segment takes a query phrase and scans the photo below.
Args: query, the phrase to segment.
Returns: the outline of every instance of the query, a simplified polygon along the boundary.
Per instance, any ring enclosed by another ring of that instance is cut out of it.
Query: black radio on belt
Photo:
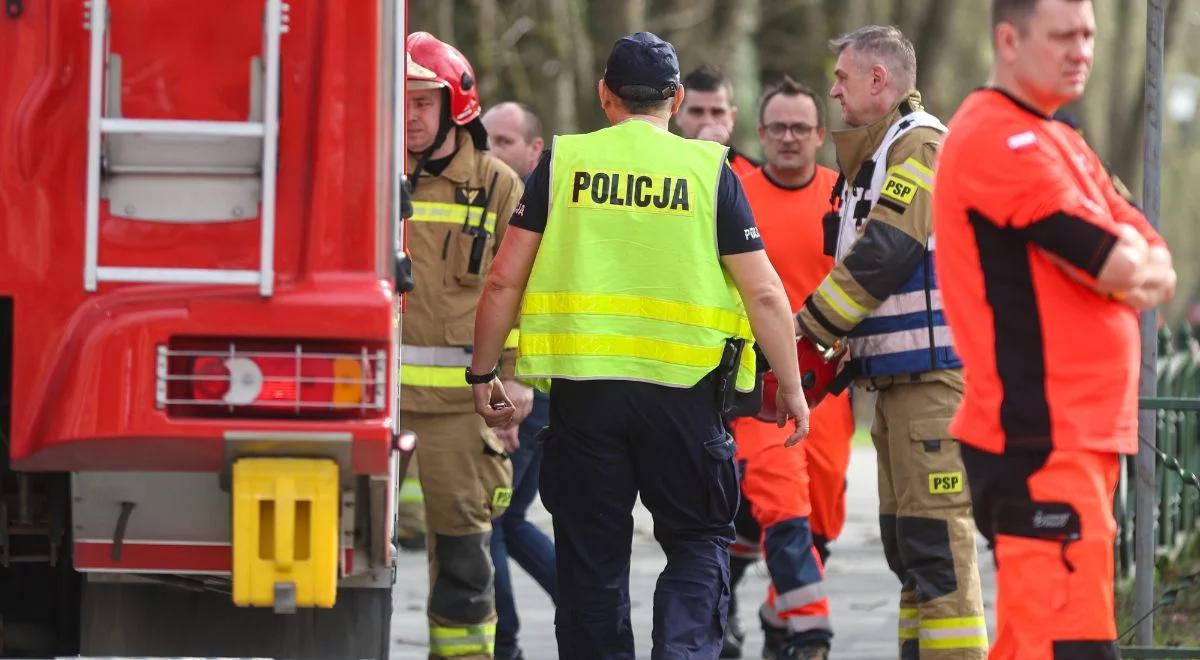
[[[464,232],[473,236],[466,272],[472,275],[479,275],[481,272],[483,258],[487,240],[490,235],[486,228],[479,226],[472,226],[463,230]]]
[[[479,210],[480,216],[477,224],[472,224],[469,211],[464,222],[462,231],[473,236],[467,267],[467,273],[474,275],[480,275],[488,238],[492,235],[487,229],[486,224],[490,199],[498,177],[498,172],[493,174],[491,183],[486,193],[482,188],[474,188],[464,187],[456,189],[456,197],[458,202]]]
[[[836,211],[831,210],[822,216],[823,242],[823,253],[828,256],[835,257],[837,253],[837,245],[839,236],[841,219],[840,214]]]

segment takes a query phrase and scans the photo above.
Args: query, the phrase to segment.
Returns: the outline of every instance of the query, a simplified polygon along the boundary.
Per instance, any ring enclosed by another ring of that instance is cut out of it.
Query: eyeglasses
[[[763,126],[767,135],[775,139],[779,139],[784,138],[789,131],[798,138],[804,138],[811,134],[817,127],[803,123],[797,123],[789,124],[781,122],[774,122]]]

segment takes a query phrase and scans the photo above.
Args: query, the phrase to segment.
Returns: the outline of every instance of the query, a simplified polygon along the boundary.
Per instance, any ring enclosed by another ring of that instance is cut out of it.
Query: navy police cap
[[[604,77],[605,82],[609,89],[622,98],[635,101],[647,101],[664,100],[674,97],[679,87],[679,65],[674,47],[651,32],[638,32],[618,39],[614,44],[608,59]]]

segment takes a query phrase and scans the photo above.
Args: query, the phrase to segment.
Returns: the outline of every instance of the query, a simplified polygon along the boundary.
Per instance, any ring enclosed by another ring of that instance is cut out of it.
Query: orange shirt
[[[1120,223],[1134,226],[1154,245],[1163,242],[1137,209],[1118,195],[1099,158],[1072,128],[1038,113],[998,90],[988,89],[969,95],[950,123],[937,168],[934,201],[937,270],[947,318],[964,365],[965,396],[950,428],[964,442],[993,453],[1060,449],[1135,453],[1140,349],[1138,317],[1132,308],[1111,300],[1079,281],[1095,278],[1115,243]]]
[[[739,177],[749,202],[769,259],[782,280],[793,312],[798,311],[809,294],[818,286],[834,265],[833,258],[823,253],[824,240],[822,216],[831,209],[830,195],[837,178],[835,171],[818,165],[813,179],[806,185],[797,189],[784,188],[772,181],[763,168]]]
[[[813,178],[808,184],[796,189],[784,188],[773,181],[762,168],[740,177],[769,259],[782,280],[793,312],[798,311],[810,293],[818,286],[833,267],[834,259],[824,253],[823,215],[831,209],[829,198],[837,177],[837,172],[818,165]],[[826,398],[813,412],[810,421],[810,437],[804,442],[810,447],[826,444],[845,445],[854,431],[848,392],[842,392],[839,396]],[[735,438],[740,442],[749,435],[747,431],[756,430],[759,435],[768,435],[781,441],[791,431],[746,418],[737,420],[733,425]]]
[[[727,151],[727,159],[732,170],[740,178],[758,170],[761,166],[761,164],[731,147]]]

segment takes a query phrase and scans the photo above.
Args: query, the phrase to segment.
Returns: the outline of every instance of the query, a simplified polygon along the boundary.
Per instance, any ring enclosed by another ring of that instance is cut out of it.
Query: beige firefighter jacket
[[[446,355],[453,356],[456,349],[470,349],[473,343],[475,311],[489,267],[507,228],[507,223],[524,190],[518,175],[500,160],[483,151],[476,150],[466,129],[457,131],[457,151],[449,165],[437,176],[422,172],[413,195],[415,213],[406,226],[407,251],[412,261],[415,289],[407,295],[407,307],[402,319],[402,344],[411,347],[447,348]],[[462,376],[466,363],[457,368],[457,382],[452,382],[450,369],[443,370],[444,386],[425,386],[410,384],[422,379],[401,377],[401,410],[428,413],[453,413],[474,411],[472,393]],[[510,378],[515,364],[515,350],[505,350],[501,363],[502,374]],[[472,250],[481,226],[487,233],[481,254],[472,259]],[[412,173],[417,160],[409,153],[405,171]],[[403,349],[400,360],[407,362]],[[418,351],[408,351],[415,359]]]
[[[838,262],[827,277],[859,307],[869,313],[879,307],[922,257],[932,231],[932,196],[928,190],[918,189],[910,201],[902,205],[874,205],[852,251],[857,253]],[[869,160],[882,143],[888,130],[901,116],[900,104],[906,104],[913,110],[921,110],[920,94],[913,90],[884,117],[869,125],[831,132],[840,170],[847,181],[854,181],[864,161]],[[822,295],[811,295],[797,315],[803,332],[825,346],[830,346],[850,332],[854,326],[838,313]],[[911,158],[932,171],[943,134],[932,128],[917,127],[902,135],[889,149],[886,168],[899,165]]]

